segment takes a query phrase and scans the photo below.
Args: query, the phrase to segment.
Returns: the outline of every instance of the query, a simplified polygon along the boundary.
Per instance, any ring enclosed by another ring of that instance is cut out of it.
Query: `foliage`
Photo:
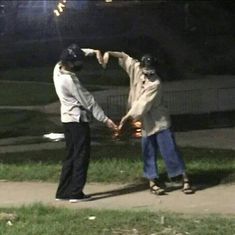
[[[182,214],[142,211],[122,211],[85,209],[73,210],[62,208],[46,207],[40,204],[35,204],[30,206],[18,208],[1,209],[3,212],[16,214],[18,218],[10,223],[6,221],[0,221],[0,235],[37,235],[41,234],[50,235],[54,235],[58,234],[63,235],[75,235],[79,234],[94,235],[109,235],[120,234],[124,235],[139,234],[143,235],[156,234],[164,234],[168,235],[177,234],[181,234],[185,235],[190,234],[196,235],[207,234],[215,235],[220,234],[229,235],[233,234],[235,227],[233,217],[224,217],[217,215],[212,215],[202,216],[196,215],[186,216]]]
[[[1,82],[1,87],[2,89],[0,97],[0,106],[18,106],[39,105],[44,105],[58,100],[57,96],[56,95],[54,87],[52,84],[39,83],[35,83],[13,82],[15,83],[9,82]]]
[[[88,181],[93,182],[107,182],[142,183],[142,165],[140,145],[126,145],[105,144],[97,146],[93,146],[91,156],[91,160],[88,175]],[[65,156],[65,149],[59,150],[28,151],[20,153],[4,153],[0,154],[0,179],[4,179],[18,181],[29,180],[58,181],[61,167],[61,162]],[[193,184],[206,185],[204,186],[235,182],[235,164],[234,151],[228,150],[217,150],[190,148],[182,148],[181,151],[186,163],[188,172]],[[159,164],[159,168],[161,179],[167,182],[169,180],[166,174],[164,164],[160,158]]]
[[[56,125],[55,123],[50,120],[49,121],[49,117],[53,118],[53,116],[42,114],[44,113],[33,111],[15,110],[11,110],[3,109],[5,110],[0,110],[0,134],[1,138],[7,138],[21,136],[41,136],[44,134],[52,132],[57,132],[55,131],[61,132],[62,130],[61,126]]]

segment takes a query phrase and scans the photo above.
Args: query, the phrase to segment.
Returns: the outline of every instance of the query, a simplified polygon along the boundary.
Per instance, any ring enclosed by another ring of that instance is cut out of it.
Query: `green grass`
[[[93,146],[92,149],[91,160],[88,175],[88,182],[112,182],[135,183],[142,183],[142,165],[140,145],[113,145]],[[0,154],[0,179],[19,181],[27,180],[28,181],[37,180],[57,182],[58,180],[61,167],[61,162],[65,155],[65,149],[60,150],[52,150],[36,151],[20,153],[12,153]],[[222,183],[228,183],[235,182],[235,151],[229,150],[216,150],[189,148],[182,148],[181,150],[187,165],[188,172],[193,183],[193,184],[204,185],[214,185]],[[161,177],[164,180],[168,180],[162,160],[160,160],[159,165]]]
[[[13,68],[9,70],[0,71],[0,81],[1,87],[0,102],[0,106],[17,106],[40,105],[44,105],[58,100],[54,87],[53,82],[53,66],[46,66],[44,67]],[[109,68],[105,70],[99,65],[93,61],[93,62],[85,64],[84,70],[82,70],[78,76],[81,80],[81,81],[88,90],[92,91],[101,89],[98,86],[128,85],[129,80],[126,74],[122,69],[118,67],[117,63],[109,65]]]
[[[22,82],[0,82],[1,86],[0,102],[0,106],[18,106],[39,105],[44,105],[55,101],[58,100],[53,84],[40,83]]]
[[[84,84],[103,85],[129,85],[129,80],[127,74],[120,67],[115,59],[111,59],[106,70],[105,70],[98,64],[94,58],[90,58],[87,62],[85,62],[83,70],[78,74],[78,76]],[[53,83],[53,73],[54,65],[49,66],[35,67],[23,67],[13,68],[6,70],[0,71],[0,81],[6,80],[11,81],[28,81],[39,82]]]
[[[19,81],[29,81],[42,82],[46,82],[53,83],[53,66],[44,66],[40,67],[31,67],[21,68],[23,67],[16,68],[12,68],[7,70],[1,71],[0,72],[0,80]]]
[[[16,208],[0,209],[1,212],[9,213],[13,213],[17,216],[16,220],[12,221],[13,225],[11,226],[7,225],[7,220],[0,221],[0,235],[58,235],[76,235],[80,234],[89,235],[113,235],[117,234],[124,235],[138,234],[145,235],[155,234],[162,235],[166,234],[167,235],[179,234],[186,235],[200,235],[204,234],[211,235],[216,235],[220,234],[227,235],[233,235],[235,230],[234,217],[224,217],[217,215],[197,216],[169,213],[142,211],[124,211],[102,210],[84,209],[74,210],[62,208],[45,207],[39,204],[36,204],[31,206]],[[89,216],[95,216],[95,220],[89,220]]]
[[[27,106],[40,105],[44,105],[57,101],[59,101],[55,91],[54,85],[49,83],[45,83],[23,82],[12,82],[0,81],[0,83],[2,90],[0,94],[0,106]],[[93,85],[87,84],[86,87],[89,91],[93,91],[102,90],[102,88]]]
[[[22,136],[39,136],[47,133],[54,132],[62,131],[62,130],[61,126],[58,126],[48,119],[51,116],[39,112],[33,111],[14,110],[10,110],[4,109],[6,110],[0,110],[0,138],[4,138]]]

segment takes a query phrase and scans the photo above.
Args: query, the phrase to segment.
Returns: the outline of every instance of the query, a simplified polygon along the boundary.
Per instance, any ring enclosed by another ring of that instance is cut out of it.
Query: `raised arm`
[[[106,68],[109,60],[109,57],[112,56],[119,59],[123,59],[124,57],[129,56],[123,52],[113,51],[108,51],[104,53],[103,60],[103,68]]]
[[[95,100],[93,96],[89,91],[84,88],[76,77],[69,79],[69,77],[68,76],[66,89],[68,89],[75,98],[76,96],[76,99],[79,103],[85,110],[89,110],[92,114],[94,118],[101,122],[105,123],[108,127],[114,130],[118,129],[117,128],[116,124],[109,118],[106,115],[103,110],[98,104]]]
[[[85,56],[91,56],[96,55],[96,57],[98,61],[99,64],[103,65],[103,58],[101,53],[100,50],[87,48],[82,48],[82,50],[85,54]]]
[[[122,57],[126,54],[123,52],[112,51],[108,51],[104,54],[106,54],[106,53],[114,57],[119,58],[124,58]]]

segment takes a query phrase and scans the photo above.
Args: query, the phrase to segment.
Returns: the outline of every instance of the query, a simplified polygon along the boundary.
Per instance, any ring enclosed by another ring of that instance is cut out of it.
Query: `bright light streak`
[[[105,2],[109,3],[113,1],[111,0],[105,0]]]
[[[54,12],[56,16],[60,16],[60,12],[58,10],[54,10]]]
[[[63,11],[64,13],[64,10],[66,7],[67,0],[59,0],[59,1],[55,10],[54,9],[54,13],[57,17],[60,16]]]
[[[65,5],[61,3],[59,3],[58,6],[57,6],[60,12],[63,12],[63,7],[64,9]]]

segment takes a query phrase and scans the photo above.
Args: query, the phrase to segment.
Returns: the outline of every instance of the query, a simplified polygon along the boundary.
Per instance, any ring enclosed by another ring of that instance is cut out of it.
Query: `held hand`
[[[124,116],[121,120],[118,127],[119,132],[122,128],[124,124],[128,119],[130,117]]]
[[[107,64],[109,60],[109,53],[107,52],[105,52],[103,56],[103,65],[102,63],[103,68],[106,68],[107,66]]]
[[[111,130],[112,129],[116,131],[117,129],[117,125],[110,119],[109,118],[106,122],[107,128],[108,126]]]
[[[98,63],[102,65],[103,67],[103,58],[101,53],[100,50],[96,50],[96,57],[98,61]]]

